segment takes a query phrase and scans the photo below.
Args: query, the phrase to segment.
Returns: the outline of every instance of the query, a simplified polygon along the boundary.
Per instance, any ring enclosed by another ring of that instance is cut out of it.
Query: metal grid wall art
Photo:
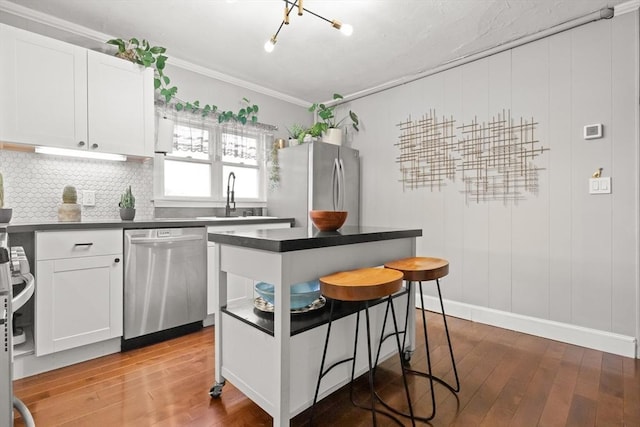
[[[453,127],[455,122],[454,118],[437,120],[435,110],[430,110],[422,119],[415,121],[408,120],[398,124],[401,131],[400,140],[395,145],[400,148],[400,155],[397,159],[402,176],[403,188],[413,189],[423,187],[440,190],[444,184],[445,177],[454,182],[456,172],[460,172],[464,187],[462,191],[468,200],[477,202],[490,200],[515,201],[523,198],[525,192],[537,194],[538,188],[538,171],[542,169],[533,164],[533,159],[549,149],[541,146],[535,136],[535,129],[538,124],[532,117],[530,121],[522,118],[516,123],[512,120],[510,110],[504,110],[487,123],[479,123],[476,117],[470,124],[463,124],[457,128],[460,134],[455,142],[456,136]]]
[[[399,147],[401,153],[397,160],[402,174],[403,189],[407,187],[411,189],[426,187],[440,190],[444,183],[445,177],[454,181],[456,169],[455,160],[453,153],[456,147],[455,138],[454,121],[452,117],[448,119],[444,117],[439,121],[434,110],[431,110],[420,119],[413,122],[410,116],[407,121],[398,124],[401,132],[400,141],[394,145]]]
[[[537,124],[532,117],[530,121],[521,118],[514,125],[510,110],[504,111],[486,123],[478,123],[476,117],[469,126],[464,124],[458,128],[463,136],[458,140],[461,159],[457,169],[461,172],[464,185],[464,192],[468,200],[476,201],[499,200],[505,201],[522,199],[525,191],[534,194],[538,192],[538,167],[532,162],[534,158],[548,149],[538,146],[539,141],[535,137],[534,131]]]

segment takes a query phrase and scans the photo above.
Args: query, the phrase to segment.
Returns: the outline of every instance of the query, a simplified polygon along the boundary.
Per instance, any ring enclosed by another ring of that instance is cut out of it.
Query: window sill
[[[220,201],[196,199],[190,199],[182,198],[178,199],[166,198],[158,198],[153,201],[154,207],[197,207],[220,208],[224,208],[226,204],[226,201]],[[244,200],[240,201],[236,200],[236,208],[262,207],[266,207],[266,201],[254,199],[255,200]]]

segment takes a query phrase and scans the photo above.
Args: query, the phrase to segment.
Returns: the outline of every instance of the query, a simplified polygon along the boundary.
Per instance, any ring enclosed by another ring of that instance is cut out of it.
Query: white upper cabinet
[[[153,70],[144,68],[124,60],[19,29],[0,24],[0,140],[6,142],[90,150],[138,156],[152,156],[154,135]]]
[[[0,86],[2,95],[0,99],[0,138],[5,142],[10,142],[71,148],[76,148],[78,143],[87,140],[87,72],[86,49],[0,24]]]
[[[140,156],[153,156],[154,132],[154,97],[153,72],[151,68],[145,69],[138,65],[119,58],[88,50],[88,122],[89,148],[94,147],[102,151]]]

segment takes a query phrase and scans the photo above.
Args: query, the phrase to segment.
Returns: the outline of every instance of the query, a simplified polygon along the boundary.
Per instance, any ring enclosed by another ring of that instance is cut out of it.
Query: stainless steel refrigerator
[[[360,172],[359,151],[351,148],[320,142],[311,142],[278,150],[278,160],[280,171],[279,184],[269,189],[267,203],[268,215],[282,217],[295,217],[297,227],[313,227],[309,217],[309,210],[347,210],[348,214],[345,225],[359,225]]]

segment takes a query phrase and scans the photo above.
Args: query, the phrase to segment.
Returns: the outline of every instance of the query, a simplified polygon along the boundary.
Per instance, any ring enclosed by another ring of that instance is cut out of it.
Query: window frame
[[[222,207],[226,202],[226,192],[222,190],[226,187],[226,177],[222,176],[223,166],[238,168],[244,168],[258,170],[258,198],[236,197],[235,202],[257,205],[266,203],[268,174],[266,148],[270,140],[274,138],[271,130],[247,125],[233,124],[219,124],[207,119],[196,123],[192,120],[174,119],[173,126],[184,126],[209,130],[209,159],[196,159],[179,156],[173,156],[169,153],[157,153],[154,160],[154,203],[158,206],[195,206]],[[211,196],[207,197],[183,196],[166,196],[165,191],[165,160],[204,164],[210,165],[210,180]],[[256,139],[256,165],[222,161],[222,138],[225,133]]]

